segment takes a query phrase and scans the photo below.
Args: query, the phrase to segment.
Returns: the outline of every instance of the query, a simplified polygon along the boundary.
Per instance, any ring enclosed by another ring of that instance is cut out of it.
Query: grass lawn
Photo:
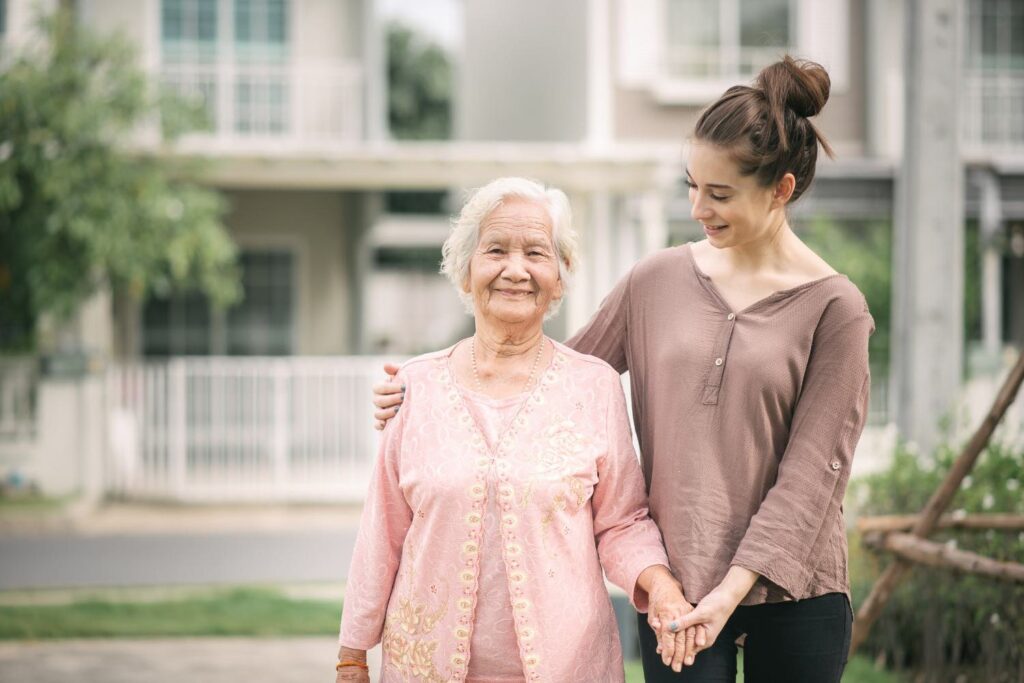
[[[338,601],[293,599],[276,590],[261,588],[239,588],[177,598],[140,601],[92,598],[59,605],[0,605],[0,640],[23,640],[74,638],[166,637],[181,636],[261,636],[334,635],[337,631],[340,613]],[[902,683],[902,679],[890,673],[875,671],[870,661],[864,658],[854,658],[847,668],[843,683]],[[626,667],[627,683],[643,683],[643,674],[639,662],[628,662]]]
[[[21,605],[0,607],[0,639],[34,639],[114,637],[231,635],[258,636],[336,634],[340,616],[340,603],[321,600],[296,600],[270,589],[234,589],[214,592],[206,595],[152,602],[123,602],[107,600],[84,600],[62,605]]]

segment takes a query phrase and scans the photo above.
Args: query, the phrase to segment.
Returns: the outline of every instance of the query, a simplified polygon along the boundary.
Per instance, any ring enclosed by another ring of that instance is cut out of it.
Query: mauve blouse
[[[843,275],[832,275],[773,294],[739,311],[732,311],[711,281],[697,266],[689,245],[663,250],[638,263],[615,287],[592,320],[566,344],[573,349],[602,358],[620,372],[630,371],[633,413],[652,516],[662,532],[672,567],[691,603],[699,601],[721,581],[731,565],[744,567],[761,575],[742,605],[808,598],[834,592],[849,594],[846,535],[841,507],[854,451],[865,422],[869,392],[868,339],[874,328],[863,294]]]

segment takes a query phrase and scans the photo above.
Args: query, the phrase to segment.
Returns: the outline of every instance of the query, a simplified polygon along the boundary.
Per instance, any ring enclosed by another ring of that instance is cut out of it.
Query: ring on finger
[[[669,630],[673,633],[676,633],[679,629],[679,625],[677,621],[671,621],[668,626]]]

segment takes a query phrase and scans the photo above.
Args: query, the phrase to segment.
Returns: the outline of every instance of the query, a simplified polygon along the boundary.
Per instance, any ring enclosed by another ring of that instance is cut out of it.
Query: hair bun
[[[827,102],[830,92],[830,79],[826,70],[820,64],[786,55],[783,59],[764,68],[758,75],[756,84],[772,105],[784,105],[800,116],[809,118],[818,114]]]

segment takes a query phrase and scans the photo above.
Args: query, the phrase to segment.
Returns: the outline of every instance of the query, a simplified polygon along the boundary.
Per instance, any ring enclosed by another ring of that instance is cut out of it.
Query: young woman
[[[804,193],[814,177],[818,147],[832,151],[810,120],[826,103],[831,82],[822,66],[788,57],[763,69],[752,86],[734,86],[703,112],[696,125],[686,165],[693,216],[704,228],[706,240],[660,251],[638,263],[608,296],[593,319],[566,345],[603,359],[621,372],[630,371],[634,416],[652,516],[662,532],[673,572],[694,609],[672,624],[673,630],[705,629],[693,648],[686,648],[683,670],[659,649],[652,630],[640,627],[646,681],[735,681],[737,639],[744,637],[746,681],[838,682],[846,664],[852,622],[842,504],[854,451],[866,418],[869,383],[867,347],[874,325],[861,292],[801,242],[788,223],[787,207]],[[393,385],[379,385],[378,418],[388,419],[402,392]],[[663,628],[656,616],[647,618],[652,627]]]

